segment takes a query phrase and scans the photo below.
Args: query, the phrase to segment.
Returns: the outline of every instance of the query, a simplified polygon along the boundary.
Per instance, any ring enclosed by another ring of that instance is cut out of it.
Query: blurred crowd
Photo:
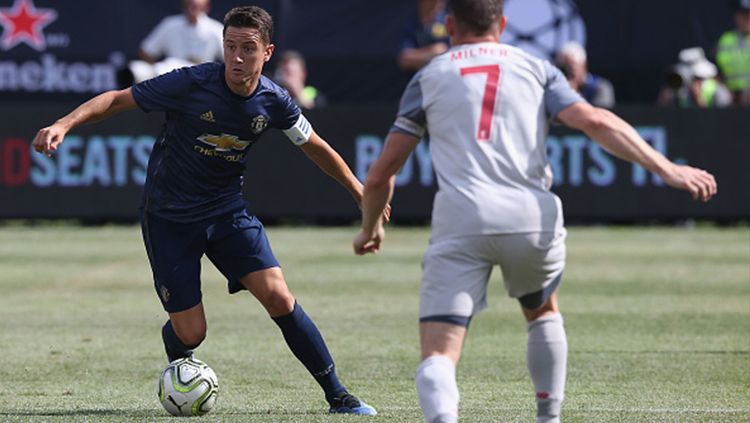
[[[750,106],[750,0],[733,0],[734,26],[721,35],[712,52],[713,63],[701,47],[690,47],[679,52],[678,61],[666,70],[657,102],[660,106],[711,108],[719,108],[731,106]]]
[[[688,46],[678,53],[676,61],[665,70],[656,102],[659,106],[687,108],[716,108],[750,105],[750,0],[731,0],[734,13],[734,25],[723,34],[708,53],[701,47]],[[143,39],[139,53],[139,60],[133,60],[120,76],[121,85],[126,86],[164,73],[176,68],[197,63],[222,60],[222,23],[209,17],[210,0],[181,0],[183,13],[166,17]],[[436,56],[445,52],[451,47],[445,24],[445,0],[416,0],[416,14],[403,31],[396,61],[397,66],[407,74],[412,75]],[[616,107],[616,98],[613,84],[604,76],[591,72],[585,47],[577,42],[566,42],[551,59],[562,71],[572,87],[593,105],[608,108]],[[274,58],[275,68],[270,77],[289,91],[292,97],[302,108],[311,109],[327,105],[326,95],[307,81],[308,72],[303,54],[293,49],[278,52]]]
[[[750,0],[732,0],[734,14],[734,27],[726,31],[717,42],[712,52],[713,63],[701,47],[688,47],[679,52],[678,61],[666,70],[656,103],[664,107],[680,107],[715,108],[750,105]],[[405,71],[414,72],[427,63],[431,58],[448,50],[449,42],[443,23],[445,0],[418,0],[418,17],[406,28],[398,58],[398,65]],[[615,92],[612,83],[604,77],[590,72],[585,47],[576,42],[567,42],[555,54],[554,61],[569,81],[570,85],[592,104],[599,107],[612,108],[616,105]]]
[[[727,30],[715,44],[710,60],[702,47],[688,47],[679,52],[677,62],[666,69],[656,102],[659,106],[689,108],[716,108],[750,105],[750,0],[732,0],[734,15],[734,27]],[[445,0],[417,0],[417,15],[405,30],[397,60],[399,67],[407,72],[414,73],[433,58],[449,49],[449,40],[444,24]],[[599,107],[612,108],[616,105],[615,91],[611,82],[607,78],[590,72],[585,47],[572,41],[564,44],[555,55],[554,62],[561,70],[573,88],[592,104]]]

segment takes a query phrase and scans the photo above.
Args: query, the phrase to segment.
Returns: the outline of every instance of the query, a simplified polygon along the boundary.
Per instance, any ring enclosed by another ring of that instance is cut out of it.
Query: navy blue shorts
[[[202,298],[200,277],[201,267],[201,259],[204,253],[223,275],[227,278],[229,294],[245,289],[238,279],[254,271],[280,266],[273,254],[262,224],[255,216],[251,216],[244,210],[194,223],[181,223],[168,220],[144,211],[141,217],[141,225],[143,237],[154,279],[154,286],[165,310],[170,313],[186,310],[200,303]]]

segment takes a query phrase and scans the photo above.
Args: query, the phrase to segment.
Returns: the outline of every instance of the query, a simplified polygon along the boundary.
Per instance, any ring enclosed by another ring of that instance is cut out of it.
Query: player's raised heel
[[[330,407],[329,412],[332,413],[366,415],[374,416],[377,415],[377,411],[371,406],[358,399],[358,398],[346,392],[341,395],[333,399],[330,403]]]

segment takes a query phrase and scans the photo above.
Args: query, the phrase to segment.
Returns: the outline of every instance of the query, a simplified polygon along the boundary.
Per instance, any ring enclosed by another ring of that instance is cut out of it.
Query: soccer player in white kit
[[[457,422],[459,394],[454,374],[470,318],[486,307],[486,287],[493,265],[500,265],[508,295],[518,299],[528,323],[528,367],[536,394],[538,422],[559,422],[563,398],[568,344],[556,296],[565,261],[563,215],[560,200],[549,190],[552,178],[544,147],[550,118],[582,131],[618,158],[637,163],[661,177],[669,186],[690,192],[695,200],[708,201],[718,190],[713,176],[704,170],[674,164],[648,145],[631,126],[607,110],[591,106],[570,88],[562,73],[548,62],[533,57],[516,48],[498,43],[507,22],[502,14],[502,0],[449,0],[446,24],[451,38],[451,50],[435,58],[413,77],[402,96],[399,112],[379,159],[372,165],[365,183],[362,230],[352,244],[357,255],[378,251],[384,236],[381,216],[393,193],[394,176],[425,133],[429,132],[430,150],[439,185],[432,212],[432,236],[423,261],[423,276],[420,298],[420,331],[422,360],[415,375],[419,399],[427,423]]]

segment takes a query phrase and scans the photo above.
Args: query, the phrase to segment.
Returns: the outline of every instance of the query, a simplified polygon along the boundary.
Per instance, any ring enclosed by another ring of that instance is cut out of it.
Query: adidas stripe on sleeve
[[[304,144],[309,141],[309,139],[312,133],[312,127],[309,121],[300,113],[296,123],[289,128],[282,131],[295,145],[299,146]]]

